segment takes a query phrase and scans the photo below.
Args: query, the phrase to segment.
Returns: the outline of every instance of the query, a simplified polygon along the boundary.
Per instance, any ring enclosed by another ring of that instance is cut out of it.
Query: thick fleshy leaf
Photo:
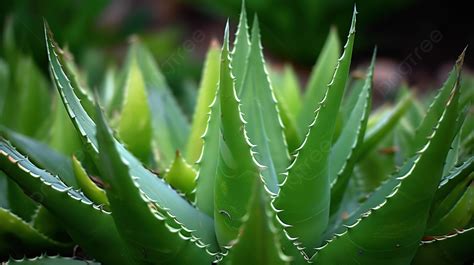
[[[37,230],[30,224],[26,222],[16,215],[8,210],[0,208],[0,259],[4,259],[10,256],[20,257],[26,254],[40,254],[48,251],[54,253],[60,252],[64,253],[72,248],[71,244],[62,243],[49,238]]]
[[[10,210],[16,215],[27,222],[31,221],[34,214],[39,205],[29,197],[23,191],[13,180],[9,179],[8,182],[7,192],[7,196],[9,203]]]
[[[424,233],[427,235],[434,236],[438,236],[452,233],[456,230],[460,230],[464,228],[468,224],[472,217],[474,213],[474,184],[470,181],[467,188],[462,196],[453,206],[447,214],[443,216],[433,225]]]
[[[441,182],[437,191],[434,199],[434,203],[436,203],[443,199],[447,197],[448,193],[450,193],[456,186],[465,181],[466,178],[469,178],[470,174],[474,171],[474,156],[472,156],[458,166],[454,168],[450,171],[448,175],[444,176]]]
[[[5,263],[7,265],[12,264],[35,265],[100,265],[100,263],[86,260],[82,260],[63,257],[55,256],[41,256],[36,258],[26,259],[26,258],[18,260],[12,259]]]
[[[215,97],[210,106],[210,112],[208,115],[208,121],[206,129],[202,137],[203,142],[203,147],[200,158],[197,162],[198,170],[196,180],[195,203],[198,208],[209,216],[214,216],[214,197],[215,177],[217,174],[217,168],[219,159],[215,159],[219,156],[220,127],[221,113],[219,96],[216,91]]]
[[[372,83],[376,53],[374,52],[371,64],[368,70],[367,76],[364,85],[360,91],[358,98],[346,123],[336,143],[332,146],[329,161],[329,178],[331,185],[331,214],[336,211],[342,199],[357,159],[355,155],[362,144],[366,128],[371,105]]]
[[[473,256],[472,247],[474,243],[474,227],[441,237],[437,237],[431,240],[423,241],[419,247],[415,256],[411,263],[413,265],[424,265],[428,264],[433,265],[457,265],[470,264],[470,262],[474,261]]]
[[[28,159],[18,152],[6,142],[2,140],[0,143],[0,168],[7,173],[7,175],[20,185],[22,189],[43,205],[56,217],[62,221],[72,239],[79,244],[88,254],[93,256],[100,261],[109,264],[132,264],[128,257],[122,241],[119,236],[112,218],[109,213],[105,212],[95,205],[81,193],[64,184],[58,177],[54,176],[32,164]]]
[[[133,58],[130,66],[126,83],[124,100],[121,114],[119,119],[118,130],[119,136],[131,153],[141,161],[146,164],[150,163],[152,133],[150,108],[147,101],[147,93],[143,76],[135,58]]]
[[[235,88],[239,96],[242,89],[242,85],[244,80],[244,76],[248,62],[248,58],[250,51],[250,41],[249,37],[247,17],[245,5],[245,1],[242,1],[241,13],[240,14],[238,27],[237,31],[235,35],[235,39],[234,46],[232,52],[232,59],[231,66],[233,75],[235,78]]]
[[[308,126],[311,124],[314,118],[314,112],[325,95],[327,86],[332,79],[335,67],[336,67],[340,53],[340,43],[335,28],[331,28],[328,36],[310,76],[308,84],[305,90],[306,91],[303,100],[303,104],[298,119],[297,119],[300,135],[304,135],[307,131]]]
[[[449,172],[458,162],[460,154],[461,142],[461,134],[459,131],[459,133],[456,137],[451,145],[451,147],[447,157],[443,171],[443,176],[449,173]]]
[[[227,23],[221,56],[220,78],[218,91],[219,95],[221,112],[220,140],[219,147],[219,159],[217,173],[215,178],[214,197],[214,210],[215,230],[219,244],[224,247],[228,246],[238,237],[239,231],[243,223],[243,217],[246,215],[252,192],[252,185],[256,179],[259,179],[259,171],[260,167],[256,164],[252,155],[252,146],[247,137],[246,128],[247,124],[244,119],[243,115],[240,111],[239,99],[237,97],[235,86],[230,67],[230,59],[228,43],[229,33]]]
[[[130,174],[136,178],[135,180],[139,185],[142,192],[151,200],[155,201],[160,210],[164,210],[176,219],[179,224],[198,238],[208,247],[209,251],[214,252],[218,251],[218,246],[215,237],[213,220],[208,216],[196,209],[160,178],[148,170],[128,151],[117,141],[117,148],[130,169]],[[62,69],[61,65],[58,60],[57,45],[52,38],[52,34],[46,26],[45,32],[51,71],[68,112],[76,128],[80,134],[84,144],[92,157],[97,157],[98,153],[98,146],[96,136],[96,126],[94,122],[88,115],[75,94],[75,89],[69,81],[68,77]],[[144,66],[141,68],[146,84],[149,77],[150,79],[150,86],[147,83],[150,106],[163,107],[162,103],[156,102],[160,97],[160,93],[154,93],[159,91],[165,94],[169,92],[162,87],[160,89],[157,85],[162,84],[162,76],[158,74],[157,70],[148,53],[142,54],[138,52],[138,64]]]
[[[438,118],[443,112],[445,107],[445,103],[450,96],[452,88],[459,78],[464,59],[465,53],[465,49],[459,57],[456,62],[446,81],[440,89],[436,97],[432,102],[429,108],[423,121],[417,129],[417,132],[415,138],[415,150],[422,146],[424,143],[426,138],[431,134],[432,128],[436,125]]]
[[[260,180],[256,179],[254,186],[254,190],[247,214],[239,233],[239,237],[233,242],[228,254],[224,258],[221,263],[227,265],[255,264],[264,265],[276,265],[289,264],[290,258],[284,255],[281,249],[281,243],[278,232],[273,223],[274,214],[271,208],[269,195],[266,193]]]
[[[157,65],[149,51],[140,43],[136,42],[132,46],[130,51],[131,55],[130,60],[135,59],[143,76],[147,90],[148,99],[148,103],[151,113],[151,122],[153,130],[153,139],[156,144],[155,156],[161,169],[165,169],[170,165],[174,158],[176,150],[185,150],[187,140],[189,133],[189,124],[184,114],[178,105]]]
[[[189,199],[192,200],[195,194],[192,193],[196,186],[195,182],[197,173],[192,166],[187,163],[187,162],[177,150],[175,159],[168,170],[165,172],[164,178],[172,187],[181,192]]]
[[[195,110],[194,109],[193,121],[186,149],[186,157],[189,162],[193,164],[199,159],[204,143],[201,138],[206,131],[208,124],[210,107],[215,97],[218,84],[219,76],[220,50],[218,42],[215,39],[211,44],[207,54],[205,65],[203,71],[199,88],[199,93]]]
[[[72,158],[72,164],[75,177],[79,187],[86,196],[91,199],[94,203],[98,205],[103,205],[108,211],[109,203],[105,191],[100,188],[91,180],[86,171],[83,167],[80,161],[74,156]]]
[[[179,231],[183,228],[174,228],[175,222],[171,216],[166,216],[166,212],[159,209],[154,202],[141,191],[139,184],[135,182],[131,171],[117,148],[118,144],[112,136],[103,116],[98,108],[97,117],[97,138],[99,146],[99,156],[97,165],[104,179],[108,198],[118,230],[126,243],[134,260],[141,264],[151,264],[159,261],[163,264],[186,264],[191,260],[199,264],[212,262],[212,256],[206,253],[205,246],[198,238],[188,237],[188,231]]]
[[[246,122],[246,132],[254,145],[253,149],[255,159],[266,168],[261,172],[267,189],[275,195],[278,191],[278,184],[282,182],[284,178],[284,173],[289,164],[289,156],[284,135],[283,126],[279,113],[274,93],[269,80],[265,66],[260,40],[260,32],[257,18],[255,18],[252,30],[252,37],[248,62],[245,73],[239,97],[241,101],[240,109]]]
[[[343,234],[337,235],[318,251],[312,260],[316,264],[408,264],[415,254],[425,229],[432,201],[442,174],[443,163],[449,150],[449,145],[444,144],[447,140],[451,142],[455,135],[455,127],[458,111],[459,87],[457,82],[451,92],[451,96],[445,104],[445,109],[424,146],[418,152],[408,172],[397,178],[399,182],[381,204],[367,212],[354,224],[348,227]],[[421,184],[424,189],[419,189]]]
[[[323,233],[328,225],[330,200],[329,161],[330,151],[335,125],[334,113],[338,113],[349,73],[355,34],[356,12],[354,8],[354,14],[343,54],[339,60],[332,80],[328,86],[323,99],[314,113],[313,121],[310,125],[305,140],[298,150],[293,163],[288,170],[288,174],[281,187],[280,191],[273,204],[278,213],[279,220],[285,228],[286,233],[306,258],[314,254],[314,250],[321,242]]]
[[[27,155],[30,160],[40,167],[55,175],[57,175],[69,186],[77,188],[79,187],[75,179],[71,162],[68,157],[64,156],[53,150],[46,145],[31,138],[4,128],[0,128],[0,133],[7,139],[19,150],[26,155]]]
[[[72,86],[76,88],[75,93],[81,103],[81,104],[92,119],[95,120],[95,104],[92,97],[89,92],[90,90],[85,84],[84,78],[81,78],[80,72],[74,60],[73,56],[67,48],[64,50],[60,50],[58,46],[58,52],[62,55],[58,57],[58,58],[67,76],[68,76],[72,79],[68,80],[72,83]]]

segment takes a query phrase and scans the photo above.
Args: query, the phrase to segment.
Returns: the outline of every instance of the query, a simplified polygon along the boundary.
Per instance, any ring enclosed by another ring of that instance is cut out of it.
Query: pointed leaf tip
[[[227,50],[228,52],[229,48],[229,20],[228,18],[225,25],[224,36],[222,48],[223,49]]]

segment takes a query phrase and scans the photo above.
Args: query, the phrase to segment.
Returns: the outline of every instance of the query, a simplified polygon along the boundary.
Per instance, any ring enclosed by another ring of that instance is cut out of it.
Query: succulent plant
[[[371,114],[372,81],[376,51],[363,79],[350,78],[351,57],[356,33],[356,13],[355,9],[346,43],[341,56],[336,34],[331,32],[312,73],[305,95],[301,97],[299,83],[289,67],[283,75],[274,71],[264,60],[257,16],[249,34],[246,11],[243,7],[232,50],[229,41],[229,24],[226,25],[222,47],[214,42],[207,56],[192,125],[187,121],[150,54],[137,40],[132,43],[123,70],[117,73],[111,72],[103,86],[92,97],[70,55],[59,47],[46,23],[45,34],[50,73],[62,106],[39,118],[12,116],[12,108],[23,109],[35,102],[35,94],[14,106],[3,108],[10,98],[18,100],[11,87],[1,90],[0,187],[2,191],[0,198],[0,255],[11,264],[92,264],[73,258],[90,259],[102,264],[334,264],[462,264],[473,261],[474,225],[473,147],[472,84],[461,83],[462,53],[440,90],[427,109],[406,89],[400,89],[398,104],[382,107]],[[12,80],[8,71],[10,63],[0,64],[0,80]],[[26,124],[28,130],[15,127],[17,123]],[[58,254],[74,258],[50,256]],[[28,87],[30,93],[40,93]],[[18,260],[24,254],[29,258]]]

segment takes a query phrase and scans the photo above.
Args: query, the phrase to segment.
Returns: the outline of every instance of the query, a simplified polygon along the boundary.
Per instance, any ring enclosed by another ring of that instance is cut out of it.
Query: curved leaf
[[[165,174],[164,179],[173,187],[177,190],[183,193],[188,199],[192,200],[194,196],[192,193],[196,186],[195,182],[196,176],[196,172],[193,167],[188,164],[177,150],[175,159]]]
[[[336,143],[332,146],[329,158],[329,178],[331,185],[331,214],[336,211],[342,199],[357,159],[355,155],[362,144],[366,128],[371,105],[372,83],[374,68],[376,51],[374,51],[371,64],[368,71],[364,86],[361,88],[359,96],[345,125]]]
[[[254,146],[254,158],[266,168],[261,172],[267,189],[275,195],[278,191],[278,184],[282,182],[284,178],[283,174],[288,166],[290,160],[283,131],[283,126],[272,87],[271,87],[265,66],[260,40],[260,32],[257,18],[255,18],[252,30],[252,37],[248,62],[241,91],[238,95],[241,101],[240,109],[246,121],[246,131]]]
[[[157,160],[162,169],[168,167],[174,158],[176,150],[185,150],[187,140],[189,133],[189,124],[183,112],[179,107],[176,101],[167,85],[165,80],[151,54],[144,46],[137,42],[131,48],[132,58],[135,58],[138,65],[143,76],[147,90],[148,99],[148,103],[151,113],[151,122],[153,130],[153,138],[157,146]]]
[[[150,161],[152,132],[150,108],[147,101],[147,94],[144,80],[135,58],[133,58],[130,66],[126,83],[124,100],[121,114],[119,119],[118,130],[119,136],[126,146],[128,150],[144,163],[148,164]]]
[[[233,242],[228,254],[223,259],[222,264],[229,265],[254,264],[263,265],[276,265],[289,264],[290,258],[284,255],[281,249],[281,244],[278,232],[273,223],[273,212],[271,208],[269,195],[265,191],[261,183],[257,178],[253,187],[255,188],[250,202],[249,209],[239,233],[239,237]]]
[[[33,164],[25,157],[18,152],[6,142],[3,139],[0,143],[0,168],[5,172],[27,192],[36,200],[41,202],[53,215],[62,221],[71,237],[76,242],[81,245],[88,254],[107,264],[133,264],[129,259],[112,219],[109,213],[103,211],[81,193],[74,190],[63,183],[60,179],[37,167]]]
[[[338,113],[349,71],[355,35],[356,12],[355,8],[352,21],[344,51],[336,67],[333,78],[327,89],[323,99],[314,113],[314,118],[308,130],[305,140],[298,150],[293,163],[288,170],[288,175],[282,185],[278,195],[273,203],[280,221],[289,237],[306,258],[314,254],[314,248],[318,246],[322,239],[322,234],[328,225],[330,200],[330,187],[328,167],[330,150],[335,126],[335,120],[334,113]]]
[[[220,46],[216,40],[213,40],[207,54],[199,88],[199,93],[195,110],[194,112],[193,121],[190,134],[188,139],[186,151],[186,157],[189,162],[193,164],[199,159],[204,143],[201,138],[206,131],[208,123],[210,107],[215,97],[219,79]]]
[[[259,179],[259,167],[254,161],[251,152],[252,145],[248,141],[246,130],[246,123],[243,119],[243,115],[240,111],[239,101],[231,72],[228,42],[229,33],[227,23],[226,27],[221,57],[220,78],[218,91],[220,100],[221,118],[219,152],[219,158],[217,174],[215,178],[214,197],[214,211],[215,229],[218,241],[221,246],[227,247],[237,238],[243,222],[243,218],[246,214],[253,189],[252,185],[256,179]]]
[[[99,108],[97,114],[97,138],[99,145],[99,156],[97,165],[104,178],[108,198],[112,211],[114,220],[120,233],[127,245],[134,259],[140,264],[152,264],[158,261],[162,264],[184,264],[186,259],[190,259],[199,264],[212,263],[212,257],[206,253],[205,246],[199,238],[189,237],[187,231],[181,232],[182,228],[174,228],[175,220],[159,209],[152,200],[141,191],[139,184],[135,182],[131,171],[117,148],[117,144],[105,122]]]
[[[319,103],[322,101],[326,91],[327,85],[332,79],[335,67],[336,67],[340,53],[340,43],[335,28],[332,28],[321,51],[316,63],[311,73],[308,84],[305,90],[305,94],[303,98],[303,102],[299,116],[297,120],[300,133],[300,135],[304,135],[307,131],[307,129],[314,119],[314,110],[318,108]]]
[[[248,62],[248,58],[250,50],[250,43],[248,29],[247,17],[245,5],[245,1],[242,1],[241,11],[239,19],[238,29],[235,35],[235,39],[234,46],[232,52],[232,59],[231,66],[233,74],[235,78],[235,88],[239,96],[242,89],[242,84],[244,80],[244,76]]]
[[[82,166],[80,161],[74,156],[72,158],[72,164],[75,177],[77,181],[78,185],[84,194],[93,201],[96,205],[103,205],[108,210],[109,204],[105,191],[98,187],[89,177],[85,170]]]
[[[472,249],[474,242],[474,227],[457,232],[454,234],[448,235],[441,237],[437,237],[432,240],[426,241],[422,241],[412,262],[410,263],[413,265],[423,265],[427,264],[434,265],[459,265],[468,264],[474,260]]]
[[[442,174],[443,164],[450,147],[444,143],[453,139],[455,135],[456,119],[458,115],[459,84],[456,83],[446,104],[445,110],[442,114],[437,124],[433,129],[433,133],[428,137],[427,142],[420,150],[407,174],[396,178],[399,182],[383,202],[363,215],[356,223],[350,226],[343,234],[337,235],[319,250],[312,260],[316,264],[408,264],[415,254],[426,227],[427,220],[432,201]]]
[[[179,224],[198,238],[206,245],[211,252],[215,252],[219,249],[215,237],[213,220],[208,216],[196,209],[183,198],[160,178],[148,170],[129,152],[120,144],[116,141],[118,150],[130,169],[130,174],[135,177],[141,189],[151,200],[155,201],[157,205],[160,209],[165,210],[176,219]],[[98,156],[98,146],[96,136],[96,126],[94,122],[88,115],[75,94],[75,89],[69,81],[68,77],[62,69],[61,65],[58,60],[57,45],[52,38],[52,34],[45,25],[45,32],[51,71],[52,71],[59,93],[60,93],[66,108],[87,149],[92,157]],[[156,68],[148,53],[140,49],[143,52],[137,52],[137,56],[138,64],[142,66],[141,70],[147,84],[150,106],[163,107],[163,102],[158,102],[160,100],[160,95],[164,95],[170,91],[158,86],[163,84],[164,81],[158,73]],[[154,125],[159,120],[154,119]],[[177,118],[175,122],[180,123]],[[153,109],[151,113],[156,113]]]
[[[44,253],[45,251],[66,253],[66,251],[71,249],[72,245],[56,241],[48,237],[37,230],[30,224],[26,222],[16,215],[8,210],[0,208],[0,258],[3,259],[9,256],[22,256],[26,254],[37,254]]]

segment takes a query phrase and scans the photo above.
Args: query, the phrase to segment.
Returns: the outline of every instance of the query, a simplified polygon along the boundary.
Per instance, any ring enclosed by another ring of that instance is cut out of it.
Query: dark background
[[[423,89],[435,87],[441,82],[450,66],[466,45],[474,43],[472,8],[468,1],[388,0],[361,0],[357,1],[337,0],[328,1],[314,0],[246,0],[249,21],[257,12],[260,22],[265,52],[270,61],[277,67],[283,63],[289,62],[296,68],[301,79],[305,81],[331,26],[337,27],[340,38],[344,42],[355,1],[359,12],[353,69],[365,65],[375,45],[379,46],[376,79],[395,78],[398,83],[405,78],[410,85]],[[14,23],[16,43],[27,53],[31,53],[42,68],[46,71],[46,57],[42,25],[42,17],[47,20],[61,45],[67,45],[81,66],[88,70],[89,83],[93,86],[100,81],[107,66],[122,59],[126,50],[128,38],[133,34],[138,35],[152,51],[172,86],[179,88],[198,81],[205,52],[212,38],[221,39],[225,21],[229,17],[234,30],[236,25],[241,6],[241,0],[157,0],[70,0],[3,0],[0,4],[0,20],[3,28],[8,20]],[[468,68],[474,65],[472,53],[468,48],[466,61]],[[434,32],[442,37],[434,41],[431,37]]]

